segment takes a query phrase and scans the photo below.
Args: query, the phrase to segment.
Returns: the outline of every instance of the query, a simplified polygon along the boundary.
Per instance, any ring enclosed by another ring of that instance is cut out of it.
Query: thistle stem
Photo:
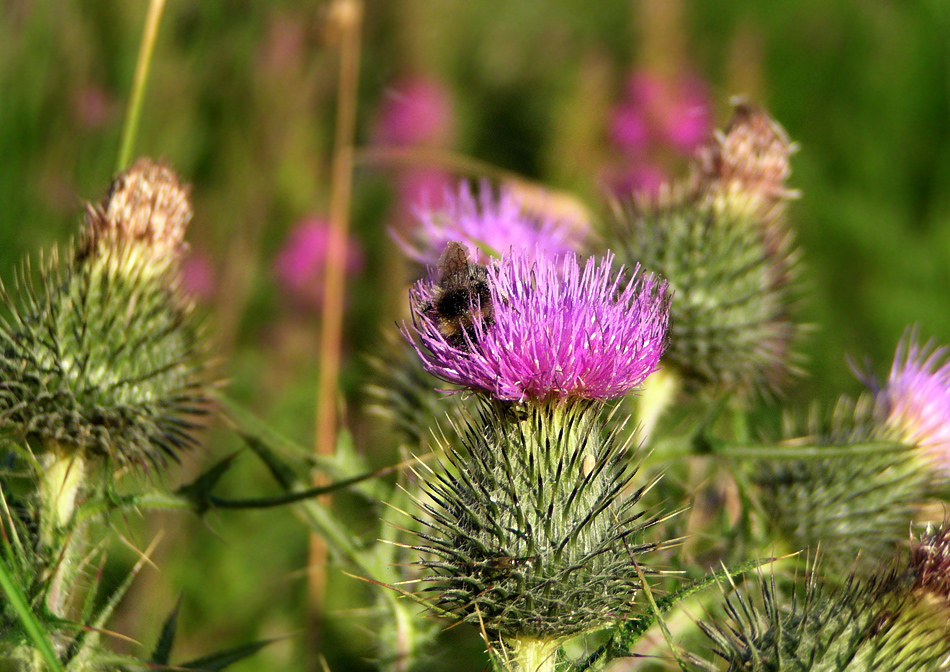
[[[336,442],[336,415],[342,332],[345,260],[350,211],[360,55],[360,38],[363,6],[361,0],[337,0],[332,7],[340,38],[340,72],[338,86],[335,144],[332,166],[329,224],[324,282],[324,300],[321,317],[320,353],[315,436],[315,452],[328,455],[333,453]],[[319,639],[320,621],[326,578],[324,568],[328,550],[323,540],[314,535],[311,539],[310,564],[310,596],[311,636],[315,643]],[[313,486],[325,485],[318,474]]]
[[[509,641],[512,651],[512,657],[507,662],[507,669],[511,672],[554,672],[555,664],[557,657],[557,652],[561,644],[560,640],[545,640],[526,637]]]
[[[55,446],[41,458],[41,469],[38,495],[40,502],[40,540],[49,557],[57,561],[55,573],[51,581],[46,604],[52,613],[64,617],[74,585],[73,580],[77,570],[77,536],[69,529],[72,525],[76,511],[76,500],[85,475],[85,465],[81,452],[64,450]]]

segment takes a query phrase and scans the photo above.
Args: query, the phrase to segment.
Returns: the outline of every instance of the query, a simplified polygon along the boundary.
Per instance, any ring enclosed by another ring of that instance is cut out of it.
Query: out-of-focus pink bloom
[[[303,23],[295,18],[278,14],[269,23],[266,37],[261,46],[260,61],[263,68],[267,71],[273,73],[293,72],[299,68],[304,57],[305,47],[305,32]]]
[[[672,103],[663,118],[666,136],[670,143],[683,153],[691,153],[710,137],[712,123],[708,96],[704,83],[696,77],[684,76],[676,92],[676,98]]]
[[[947,347],[936,347],[931,341],[923,346],[918,345],[915,333],[911,330],[899,344],[889,376],[883,386],[878,386],[874,379],[866,376],[866,382],[874,390],[877,407],[889,429],[894,432],[899,440],[918,446],[930,457],[937,468],[945,474],[950,475],[950,364]]]
[[[114,114],[116,107],[115,103],[103,88],[95,84],[91,84],[76,91],[74,95],[74,110],[80,124],[87,129],[94,130],[103,126]]]
[[[436,81],[417,77],[402,81],[387,90],[376,125],[375,134],[377,144],[396,146],[421,145],[428,146],[446,145],[452,133],[452,111],[449,96],[442,86]]]
[[[192,251],[183,262],[181,269],[181,285],[188,296],[201,300],[206,300],[213,296],[217,288],[217,284],[214,269],[207,255],[197,251]]]
[[[683,74],[673,79],[664,79],[655,74],[645,71],[639,71],[630,76],[625,97],[615,110],[612,131],[613,139],[621,149],[628,149],[633,143],[638,151],[648,145],[656,147],[668,145],[681,152],[690,152],[709,137],[711,130],[710,105],[704,82],[691,74]]]
[[[692,154],[711,134],[711,117],[709,100],[704,83],[693,75],[683,74],[673,79],[665,79],[652,72],[641,70],[631,74],[624,97],[614,110],[609,131],[611,141],[623,156],[620,167],[612,171],[617,175],[607,181],[619,194],[631,188],[655,191],[666,176],[655,165],[658,159],[668,158],[670,151],[686,156]]]
[[[435,267],[448,242],[460,242],[480,264],[490,257],[507,253],[512,247],[525,249],[538,254],[553,256],[577,250],[583,245],[582,234],[565,222],[550,215],[539,215],[526,212],[521,201],[510,187],[502,187],[497,194],[486,181],[475,192],[468,183],[462,182],[457,188],[443,193],[443,207],[422,207],[417,212],[419,222],[409,239],[403,239],[395,229],[392,234],[408,257],[422,264]]]
[[[645,115],[639,110],[629,106],[616,109],[611,125],[611,139],[623,152],[633,155],[638,155],[646,150],[650,142],[650,129]]]
[[[329,232],[328,224],[324,219],[310,218],[297,224],[290,232],[274,263],[274,271],[283,290],[291,297],[309,307],[316,308],[322,303],[323,293],[323,278],[328,244]],[[346,270],[348,274],[358,273],[363,265],[362,250],[352,237],[348,240],[347,249]]]

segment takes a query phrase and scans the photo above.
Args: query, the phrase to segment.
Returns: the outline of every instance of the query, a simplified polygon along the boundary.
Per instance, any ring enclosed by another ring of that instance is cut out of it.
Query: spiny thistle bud
[[[177,292],[177,275],[172,272],[191,211],[186,191],[168,168],[143,160],[117,177],[101,206],[89,207],[86,228],[71,263],[62,265],[55,253],[42,265],[39,285],[34,285],[24,270],[18,300],[4,297],[11,314],[0,330],[0,426],[26,439],[35,450],[49,449],[79,451],[87,456],[105,456],[119,464],[158,465],[194,441],[195,420],[206,404],[203,349],[190,322],[190,306]]]
[[[829,423],[825,426],[814,416],[804,431],[790,422],[785,430],[786,444],[839,450],[837,455],[828,458],[789,460],[778,459],[757,461],[752,468],[752,478],[775,540],[783,540],[787,551],[821,550],[826,568],[840,573],[875,570],[906,537],[906,531],[936,490],[936,480],[933,473],[910,446],[902,449],[899,444],[887,445],[888,438],[877,421],[873,400],[866,394],[855,403],[846,398],[840,400]],[[878,451],[840,455],[841,448],[882,443]]]
[[[87,204],[85,225],[82,231],[76,255],[79,264],[95,260],[127,267],[124,272],[137,274],[148,273],[161,274],[176,264],[184,248],[184,233],[193,213],[187,187],[181,184],[177,176],[169,167],[143,157],[126,171],[116,177],[103,201],[98,204]]]
[[[947,359],[948,348],[936,346],[931,342],[920,348],[911,332],[899,345],[887,380],[880,386],[871,374],[862,376],[874,394],[880,433],[908,445],[920,448],[937,471],[950,478],[950,363]]]
[[[712,642],[714,653],[726,664],[716,665],[709,661],[693,660],[706,670],[727,670],[731,672],[933,672],[946,669],[950,658],[950,626],[945,607],[934,600],[920,599],[919,589],[905,580],[906,568],[897,565],[866,580],[851,577],[842,587],[810,580],[804,599],[794,599],[787,606],[773,584],[761,583],[759,599],[735,595],[725,603],[729,623],[701,624]]]
[[[422,264],[435,265],[442,251],[449,242],[459,242],[477,261],[485,262],[489,257],[505,254],[512,248],[523,248],[539,255],[556,256],[579,250],[584,242],[576,224],[549,216],[540,216],[530,213],[512,189],[503,186],[496,196],[488,182],[481,183],[477,197],[468,183],[463,182],[459,185],[457,194],[450,191],[445,192],[443,207],[435,210],[419,209],[418,216],[420,224],[411,241],[406,241],[394,233],[395,238],[408,257]]]
[[[699,152],[691,181],[677,185],[665,185],[655,194],[638,194],[619,209],[607,243],[630,265],[637,263],[667,279],[673,292],[671,339],[666,358],[693,387],[719,387],[745,392],[752,390],[779,391],[789,375],[797,372],[791,347],[800,329],[790,314],[790,286],[796,274],[797,254],[783,216],[785,202],[793,193],[784,186],[792,147],[783,132],[762,110],[739,104],[725,134]]]
[[[644,540],[644,531],[657,522],[636,505],[651,484],[634,490],[631,484],[636,474],[625,457],[626,448],[614,434],[604,434],[600,402],[584,400],[566,406],[554,403],[514,408],[503,402],[484,402],[469,427],[460,429],[466,451],[448,450],[452,474],[433,474],[426,487],[433,503],[424,505],[430,516],[418,520],[432,529],[419,549],[436,558],[422,563],[434,571],[439,606],[484,629],[490,636],[508,641],[527,638],[560,641],[572,635],[621,620],[631,611],[633,598],[640,587],[636,565],[657,544]]]

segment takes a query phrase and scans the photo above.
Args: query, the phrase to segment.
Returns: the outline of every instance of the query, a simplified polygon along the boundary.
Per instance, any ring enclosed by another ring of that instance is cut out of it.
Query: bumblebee
[[[470,260],[466,247],[456,242],[449,242],[438,262],[439,279],[434,287],[430,300],[421,305],[421,314],[433,322],[449,344],[458,349],[467,350],[470,343],[474,344],[477,337],[475,325],[480,322],[484,328],[494,323],[494,314],[486,267]]]

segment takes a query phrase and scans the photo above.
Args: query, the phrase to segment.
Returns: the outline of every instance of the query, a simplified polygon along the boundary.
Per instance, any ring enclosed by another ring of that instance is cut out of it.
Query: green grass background
[[[719,125],[728,117],[728,98],[741,93],[765,105],[800,145],[791,182],[804,196],[790,207],[806,266],[799,315],[816,327],[804,345],[809,375],[788,393],[795,406],[858,390],[845,358],[868,359],[882,375],[905,328],[916,324],[922,337],[950,344],[950,4],[942,0],[804,0],[797,2],[738,0],[667,0],[667,20],[656,19],[661,2],[579,2],[574,0],[368,0],[365,9],[357,142],[367,144],[376,114],[394,82],[411,73],[436,78],[449,89],[456,115],[453,149],[576,195],[595,212],[602,212],[597,170],[606,153],[605,123],[630,71],[641,66],[666,71],[689,67],[708,81]],[[282,298],[270,268],[288,230],[304,216],[327,213],[337,65],[333,36],[325,30],[327,3],[278,0],[167,0],[135,152],[165,158],[192,184],[196,215],[188,237],[193,249],[209,257],[222,290],[202,304],[231,393],[303,444],[312,441],[319,319]],[[0,9],[0,277],[9,285],[20,258],[68,240],[76,231],[81,199],[99,200],[112,174],[147,3],[141,0],[9,0]],[[302,670],[307,541],[305,528],[287,511],[215,514],[205,521],[177,513],[115,523],[130,545],[143,549],[160,529],[164,534],[154,569],[145,571],[112,627],[150,647],[165,613],[183,596],[179,660],[259,637],[290,636],[234,670]],[[356,442],[375,465],[393,458],[360,405],[360,384],[366,369],[358,355],[377,346],[381,327],[398,318],[396,250],[386,233],[394,170],[363,165],[356,171],[352,227],[367,256],[363,272],[350,281],[342,380]],[[365,587],[332,573],[330,607],[337,610],[324,641],[332,670],[362,669],[368,639],[345,610],[365,599]],[[225,429],[213,427],[203,448],[165,478],[171,486],[237,446]],[[242,456],[224,486],[225,493],[247,495],[268,492],[271,484],[250,456]],[[470,632],[452,632],[449,647],[454,669],[483,669],[478,642]],[[80,109],[92,90],[104,101],[103,116],[91,125]],[[113,554],[116,574],[135,559],[121,544]],[[367,511],[355,510],[352,525],[371,534]]]

